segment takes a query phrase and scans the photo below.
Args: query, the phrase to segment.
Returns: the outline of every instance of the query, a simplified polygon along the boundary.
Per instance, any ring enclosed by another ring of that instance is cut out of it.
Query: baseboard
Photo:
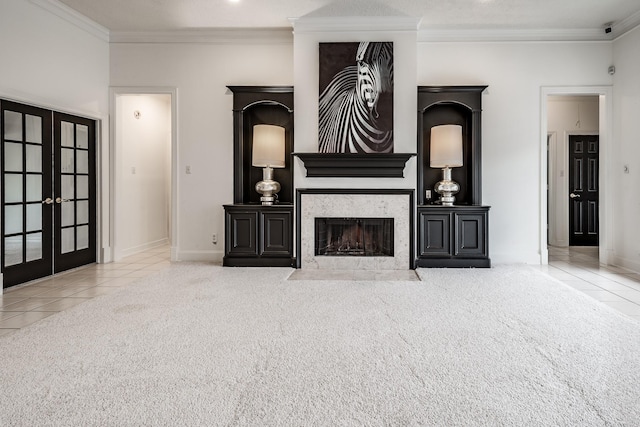
[[[224,253],[223,251],[197,251],[181,250],[177,249],[175,254],[176,256],[176,261],[202,261],[211,262],[222,265]]]
[[[161,239],[130,248],[124,249],[120,251],[120,257],[124,258],[133,255],[158,247],[169,244],[168,238]]]
[[[614,255],[612,255],[609,260],[610,264],[615,266],[624,268],[636,273],[640,274],[640,262],[636,259],[631,259]]]
[[[489,254],[493,265],[500,264],[519,264],[523,263],[525,264],[540,265],[542,260],[541,259],[541,253],[536,252],[534,253],[514,253],[496,252],[490,251]]]

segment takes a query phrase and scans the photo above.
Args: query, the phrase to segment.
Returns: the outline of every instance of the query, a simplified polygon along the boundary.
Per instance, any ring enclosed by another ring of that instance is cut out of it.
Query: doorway
[[[598,202],[584,205],[592,209],[590,217],[586,217],[592,224],[582,225],[583,229],[597,230],[597,243],[600,262],[606,265],[609,261],[612,234],[608,222],[610,208],[606,200],[611,194],[606,178],[610,167],[609,162],[612,136],[611,125],[613,116],[611,87],[543,87],[541,93],[542,114],[541,119],[541,130],[544,141],[541,141],[542,159],[549,157],[549,162],[541,161],[541,192],[541,206],[540,243],[541,263],[548,263],[548,246],[568,247],[570,243],[570,218],[575,212],[569,213],[569,207],[573,199],[571,195],[569,179],[571,177],[569,147],[572,136],[585,140],[594,137],[598,139],[598,159],[592,171],[591,181],[598,186]],[[554,99],[563,103],[574,103],[574,108],[555,108],[550,101]],[[554,125],[560,119],[569,124],[562,127]],[[590,243],[580,242],[574,244],[585,245]],[[576,103],[582,106],[576,109]],[[548,200],[545,194],[549,191]],[[547,142],[549,149],[547,154]]]
[[[1,100],[0,105],[0,127],[2,158],[1,172],[3,181],[2,192],[2,259],[3,287],[9,287],[96,261],[96,216],[95,121],[84,118],[9,101]]]
[[[113,194],[114,218],[113,260],[117,260],[152,248],[170,243],[174,246],[176,240],[172,239],[174,214],[173,210],[174,200],[173,187],[174,107],[175,97],[171,91],[148,92],[143,89],[139,92],[132,92],[130,87],[122,90],[112,89],[112,104],[114,123],[113,164],[114,190]]]

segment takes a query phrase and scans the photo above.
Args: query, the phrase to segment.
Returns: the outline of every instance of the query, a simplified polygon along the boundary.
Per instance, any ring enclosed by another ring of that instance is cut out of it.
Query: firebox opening
[[[315,218],[315,256],[394,256],[394,218]]]

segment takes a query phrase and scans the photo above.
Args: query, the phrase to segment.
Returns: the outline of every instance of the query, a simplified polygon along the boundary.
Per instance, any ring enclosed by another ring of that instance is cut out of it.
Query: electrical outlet
[[[213,244],[217,244],[217,234],[215,233],[213,233],[212,238],[212,242]]]
[[[425,197],[428,201],[429,200],[432,198],[432,194],[431,190],[425,190]]]

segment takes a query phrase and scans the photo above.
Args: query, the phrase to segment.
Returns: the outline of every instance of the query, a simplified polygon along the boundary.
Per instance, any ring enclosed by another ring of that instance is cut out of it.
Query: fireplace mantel
[[[306,177],[337,177],[388,178],[393,177],[402,178],[406,162],[417,153],[394,153],[390,154],[378,153],[293,153],[293,155],[301,159],[307,171]]]

